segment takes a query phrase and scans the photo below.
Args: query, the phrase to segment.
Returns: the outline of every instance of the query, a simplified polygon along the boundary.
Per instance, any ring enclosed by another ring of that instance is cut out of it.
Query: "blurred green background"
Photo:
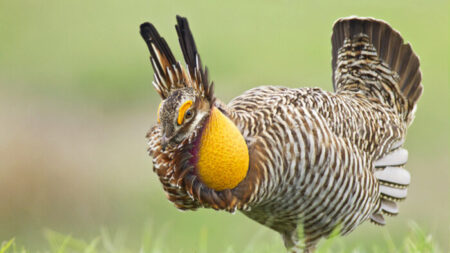
[[[406,146],[410,153],[408,168],[413,175],[408,198],[401,206],[401,214],[395,218],[388,218],[388,225],[383,228],[366,223],[344,239],[345,243],[367,249],[382,244],[386,237],[403,238],[409,229],[408,222],[413,221],[432,235],[444,250],[449,250],[450,229],[449,98],[449,1],[387,1],[272,1],[152,1],[148,0],[120,1],[0,0],[0,241],[16,237],[17,242],[31,249],[42,249],[47,244],[42,231],[47,228],[88,240],[97,237],[104,227],[124,240],[128,247],[138,249],[140,241],[151,238],[173,252],[192,252],[202,247],[211,252],[222,252],[231,246],[238,253],[253,243],[267,243],[280,250],[284,248],[278,235],[243,216],[208,210],[193,212],[179,212],[168,202],[152,170],[151,160],[146,151],[145,133],[154,122],[159,99],[151,85],[152,73],[147,49],[138,32],[138,26],[145,21],[153,22],[171,46],[176,56],[181,57],[174,27],[176,13],[188,17],[203,61],[209,68],[216,85],[216,94],[226,102],[252,87],[270,84],[292,87],[315,86],[331,90],[331,26],[337,18],[351,15],[370,16],[386,20],[411,43],[415,52],[420,56],[425,90],[417,111],[415,122],[409,130]]]

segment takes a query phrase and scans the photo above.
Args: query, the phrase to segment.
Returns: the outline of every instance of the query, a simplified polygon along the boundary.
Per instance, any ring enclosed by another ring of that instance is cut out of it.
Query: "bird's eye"
[[[193,114],[192,111],[193,110],[188,110],[185,115],[186,120],[187,119],[191,118]]]

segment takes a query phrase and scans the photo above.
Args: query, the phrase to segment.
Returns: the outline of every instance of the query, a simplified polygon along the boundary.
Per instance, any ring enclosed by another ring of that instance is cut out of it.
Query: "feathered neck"
[[[173,184],[182,189],[195,201],[204,206],[233,212],[243,204],[240,199],[233,192],[240,182],[244,181],[249,167],[249,154],[247,145],[242,135],[233,122],[216,107],[212,105],[210,115],[197,128],[191,136],[175,147],[165,150],[173,160],[173,165],[172,172],[170,177]]]

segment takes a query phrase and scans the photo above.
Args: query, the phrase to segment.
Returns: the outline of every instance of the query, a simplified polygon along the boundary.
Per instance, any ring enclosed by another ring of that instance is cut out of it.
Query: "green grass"
[[[88,241],[59,233],[52,230],[46,230],[43,232],[49,247],[35,252],[66,253],[126,253],[130,252],[151,253],[168,253],[173,251],[167,250],[165,246],[171,243],[170,234],[163,237],[154,235],[150,228],[143,232],[139,248],[131,248],[126,244],[127,237],[122,231],[114,234],[103,228],[98,236]],[[397,246],[389,234],[386,234],[384,243],[380,245],[371,246],[370,252],[396,252],[419,253],[432,253],[441,252],[438,246],[430,234],[425,232],[414,223],[410,225],[410,232],[402,241],[401,245]],[[344,238],[338,236],[337,233],[333,233],[328,240],[321,240],[316,253],[347,252],[368,252],[359,248],[350,248],[345,246]],[[241,253],[263,253],[286,252],[273,246],[270,242],[264,241],[250,240],[246,248]],[[0,253],[28,253],[33,251],[28,250],[26,245],[19,245],[13,237],[12,239],[5,241],[1,244]],[[198,247],[191,252],[202,253],[210,252],[207,245],[214,242],[212,238],[208,238],[206,230],[203,230],[198,236]],[[236,253],[232,246],[227,247],[221,252],[228,253]]]

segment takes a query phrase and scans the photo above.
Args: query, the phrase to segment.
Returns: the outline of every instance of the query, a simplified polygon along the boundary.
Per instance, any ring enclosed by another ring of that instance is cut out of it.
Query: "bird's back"
[[[342,233],[347,233],[367,219],[381,225],[385,224],[383,214],[394,215],[398,213],[397,201],[406,197],[409,174],[403,167],[407,159],[407,152],[401,147],[405,139],[407,127],[412,122],[417,101],[422,91],[421,78],[417,56],[413,53],[409,44],[404,44],[399,34],[383,21],[363,18],[346,18],[336,22],[332,39],[333,45],[333,79],[335,92],[329,92],[316,88],[291,89],[280,87],[261,87],[250,90],[230,102],[231,116],[247,140],[251,154],[250,171],[257,175],[253,177],[256,183],[247,206],[242,210],[246,215],[282,233],[287,247],[298,245],[297,236],[299,228],[304,232],[306,249],[312,248],[320,237],[328,235],[337,225]],[[240,187],[246,188],[245,181]]]
[[[247,209],[244,213],[261,223],[283,233],[287,244],[294,243],[289,241],[299,222],[308,239],[312,243],[322,236],[327,235],[340,223],[342,233],[349,232],[366,219],[379,207],[379,185],[374,173],[373,161],[384,154],[393,145],[401,139],[406,127],[397,115],[382,105],[368,101],[366,97],[342,95],[328,92],[315,88],[292,89],[279,87],[260,87],[249,91],[233,100],[228,106],[235,111],[236,122],[249,144],[249,149],[254,151],[251,162],[252,170],[259,171],[260,179]]]

